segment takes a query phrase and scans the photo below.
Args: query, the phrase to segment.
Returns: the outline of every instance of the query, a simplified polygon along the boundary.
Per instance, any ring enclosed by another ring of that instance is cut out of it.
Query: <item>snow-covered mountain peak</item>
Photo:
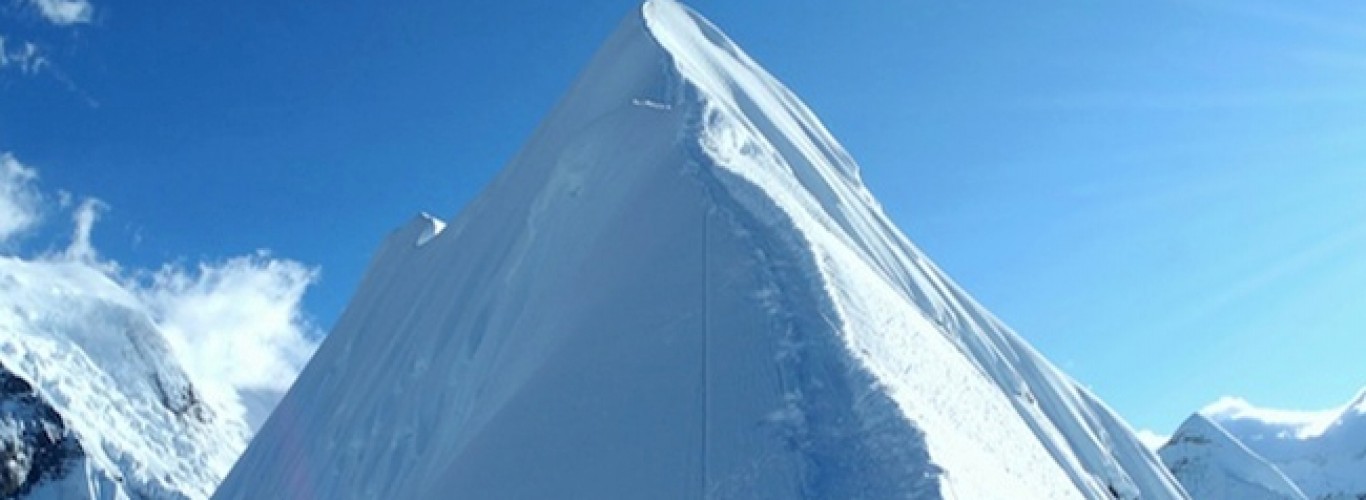
[[[768,213],[773,203],[808,241],[804,242],[826,263],[863,263],[860,271],[823,271],[835,289],[863,287],[867,281],[844,280],[862,272],[919,308],[993,381],[1028,402],[1016,406],[1040,435],[1051,455],[1064,463],[1076,461],[1086,472],[1072,471],[1072,481],[1096,495],[1132,495],[1140,491],[1172,491],[1171,480],[1151,471],[1161,466],[1131,440],[1132,433],[1092,396],[1079,388],[1061,393],[1041,389],[1042,400],[1036,399],[1030,387],[1041,385],[1069,386],[1073,383],[961,289],[895,228],[860,179],[858,165],[801,100],[760,66],[710,22],[680,3],[649,1],[643,7],[645,26],[668,56],[685,88],[672,95],[695,98],[696,106],[678,105],[697,114],[697,136],[702,152],[720,172],[719,179],[733,179],[735,199],[743,204],[751,198],[743,194],[751,186],[759,187],[764,201],[745,207],[758,214]],[[1121,443],[1104,443],[1110,433],[1094,426],[1123,427]],[[1067,413],[1091,415],[1084,424],[1073,427]],[[1136,452],[1119,454],[1121,464],[1105,449],[1117,446]],[[1125,477],[1121,470],[1137,471],[1139,478]],[[1066,429],[1046,429],[1061,422]],[[1034,419],[1057,419],[1046,424]]]
[[[1188,443],[1193,444],[1223,446],[1224,442],[1232,440],[1223,429],[1203,415],[1198,413],[1189,416],[1171,437],[1168,443]]]
[[[1165,462],[1193,498],[1200,499],[1236,498],[1249,500],[1262,499],[1306,499],[1304,493],[1278,469],[1247,448],[1217,424],[1197,412],[1186,420],[1159,453]]]
[[[1185,424],[1172,441],[1160,450],[1160,455],[1195,498],[1228,498],[1227,493],[1217,494],[1202,489],[1204,484],[1218,483],[1269,484],[1264,480],[1271,476],[1261,467],[1248,467],[1248,463],[1262,461],[1273,467],[1309,498],[1330,500],[1366,498],[1366,427],[1366,413],[1363,409],[1363,394],[1359,393],[1349,404],[1329,410],[1313,412],[1276,410],[1257,407],[1238,398],[1225,398],[1205,408]],[[1219,435],[1228,437],[1221,447],[1195,446],[1192,439],[1180,440],[1181,435],[1195,436],[1197,440]],[[1224,450],[1243,449],[1247,453],[1211,452],[1215,448]],[[1190,463],[1199,463],[1204,468],[1194,467]]]
[[[391,234],[377,252],[363,282],[331,334],[216,494],[230,500],[282,495],[316,498],[719,498],[1184,498],[1181,488],[1111,410],[1059,371],[959,288],[893,225],[858,178],[858,166],[805,105],[706,20],[676,2],[653,0],[623,21],[504,171],[439,234],[418,245],[430,224],[418,219]]]
[[[249,431],[236,396],[195,382],[178,362],[166,340],[138,301],[96,268],[85,263],[56,260],[27,261],[0,256],[0,292],[7,306],[0,309],[0,374],[5,380],[0,408],[0,442],[3,446],[7,475],[0,483],[4,495],[21,494],[28,498],[201,498],[209,495],[246,444]]]
[[[175,262],[151,269],[110,260],[99,252],[90,237],[106,204],[92,197],[80,200],[65,191],[52,192],[37,183],[38,169],[22,164],[10,153],[0,152],[0,219],[12,222],[0,237],[0,365],[0,499],[193,500],[210,496],[246,445],[254,426],[263,422],[313,350],[310,325],[298,306],[305,290],[316,272],[297,262],[269,257],[267,250],[219,261]],[[70,215],[68,246],[34,253],[23,248],[43,248],[43,242],[27,239],[52,230],[53,214]]]
[[[1344,407],[1320,435],[1313,439],[1322,454],[1333,456],[1336,460],[1345,462],[1357,467],[1361,467],[1360,471],[1366,471],[1366,389],[1357,395],[1351,402]],[[1361,472],[1359,481],[1353,481],[1359,493],[1366,494],[1366,472]]]

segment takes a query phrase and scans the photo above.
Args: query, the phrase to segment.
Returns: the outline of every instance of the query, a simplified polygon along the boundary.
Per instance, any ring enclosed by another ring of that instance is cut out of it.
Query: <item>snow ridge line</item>
[[[703,144],[708,122],[718,119],[717,111],[696,88],[671,65],[667,74],[675,95],[672,108],[686,113],[679,140],[687,159],[686,174],[700,185],[708,202],[708,225],[714,218],[756,249],[751,266],[773,292],[757,298],[772,314],[768,335],[778,334],[783,351],[776,354],[781,386],[788,405],[770,416],[770,422],[790,448],[801,451],[803,458],[802,496],[808,498],[942,498],[941,469],[932,463],[921,430],[901,413],[875,376],[864,367],[845,341],[846,324],[835,303],[813,247],[796,224],[761,187],[724,167]],[[706,478],[710,493],[719,493],[727,482]],[[850,427],[849,418],[861,423]]]
[[[777,212],[791,209],[812,211],[814,230],[828,230],[840,246],[854,250],[868,268],[911,303],[983,373],[993,382],[1078,488],[1093,497],[1137,497],[1145,492],[1181,497],[1180,487],[1161,467],[1154,456],[1135,442],[1125,424],[1106,406],[1050,364],[1017,335],[968,296],[892,226],[859,181],[855,165],[804,104],[756,64],[708,21],[685,7],[665,2],[647,2],[644,13],[647,29],[677,62],[677,71],[710,98],[717,98],[715,114],[742,123],[737,134],[719,139],[732,142],[724,153],[752,158],[761,163],[776,161],[795,184],[758,187],[758,197],[782,197]],[[753,72],[754,81],[730,81],[731,71]],[[785,165],[788,157],[813,162],[809,165]],[[805,191],[793,197],[787,192],[765,193],[765,189]],[[817,259],[812,269],[819,274],[824,270]],[[694,138],[707,136],[693,130]]]

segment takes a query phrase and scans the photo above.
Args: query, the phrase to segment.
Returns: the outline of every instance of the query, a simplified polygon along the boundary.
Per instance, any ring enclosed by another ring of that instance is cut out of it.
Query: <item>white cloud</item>
[[[34,183],[37,176],[36,171],[22,164],[10,153],[0,153],[0,244],[9,243],[16,237],[34,226],[40,220],[40,210],[41,196]]]
[[[109,207],[103,202],[94,198],[87,198],[73,211],[72,219],[74,224],[71,242],[65,253],[67,257],[73,260],[81,260],[91,262],[96,260],[97,254],[91,242],[91,234],[95,223],[102,212]]]
[[[50,58],[51,48],[31,40],[17,40],[0,31],[0,76],[5,76],[3,72],[15,71],[22,76],[34,76],[42,74],[53,79],[61,86],[84,101],[91,107],[99,107],[99,102],[86,92]],[[90,4],[84,0],[79,1],[65,0],[31,0],[46,19],[59,25],[65,25],[80,22],[88,22],[91,10]],[[0,20],[8,17],[7,11],[0,7]],[[17,0],[23,5],[26,0]]]
[[[49,63],[35,43],[27,42],[13,43],[0,34],[0,69],[14,67],[22,74],[30,75],[35,74],[45,68]]]
[[[237,388],[251,390],[285,391],[316,347],[314,329],[301,314],[299,304],[307,287],[315,281],[318,272],[297,262],[272,258],[267,252],[232,258],[221,262],[203,263],[192,269],[170,264],[155,272],[137,293],[153,312],[187,364],[205,376],[227,382]]]
[[[247,417],[252,429],[257,428],[293,382],[316,349],[321,335],[301,311],[301,301],[305,291],[316,280],[317,270],[294,261],[272,258],[266,251],[216,262],[202,263],[191,269],[176,265],[166,265],[137,286],[136,294],[152,312],[183,365],[199,379],[232,386],[247,409]]]
[[[1160,434],[1148,429],[1141,429],[1136,432],[1137,437],[1141,443],[1151,450],[1156,451],[1169,441],[1170,436]]]
[[[51,23],[61,26],[86,23],[90,22],[94,10],[92,4],[87,0],[32,0],[33,5],[37,8],[40,14]]]
[[[92,197],[75,204],[72,194],[61,192],[46,197],[36,185],[37,172],[6,153],[0,153],[0,243],[36,226],[45,211],[71,212],[71,242],[64,251],[31,258],[30,261],[59,261],[68,265],[85,266],[112,278],[161,329],[181,365],[195,381],[215,392],[231,391],[243,405],[246,419],[253,430],[259,427],[315,351],[322,335],[303,312],[301,302],[307,288],[316,281],[318,270],[295,261],[273,257],[267,251],[194,265],[168,264],[154,270],[123,270],[122,266],[99,255],[91,234],[107,204]]]
[[[1260,428],[1263,432],[1301,439],[1314,437],[1323,433],[1343,411],[1342,407],[1317,411],[1287,410],[1257,407],[1241,397],[1226,396],[1198,411],[1232,432],[1246,428]]]

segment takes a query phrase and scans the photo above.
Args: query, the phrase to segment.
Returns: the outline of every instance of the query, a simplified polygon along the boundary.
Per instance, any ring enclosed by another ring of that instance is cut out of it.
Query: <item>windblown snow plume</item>
[[[36,189],[36,171],[6,153],[0,183],[0,232],[10,248],[39,222],[69,211],[72,234],[65,249],[32,256],[0,255],[0,425],[0,450],[9,465],[0,474],[0,496],[34,498],[206,498],[229,470],[259,422],[263,421],[311,354],[318,336],[299,311],[299,300],[317,272],[298,263],[262,253],[202,264],[191,269],[170,265],[154,271],[127,269],[100,256],[91,238],[106,204],[92,198],[72,205]]]

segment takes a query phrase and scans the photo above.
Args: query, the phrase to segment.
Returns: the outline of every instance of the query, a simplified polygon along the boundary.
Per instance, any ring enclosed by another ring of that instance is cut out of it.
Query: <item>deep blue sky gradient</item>
[[[1064,369],[1100,394],[1136,426],[1169,432],[1188,412],[1229,393],[1269,406],[1318,409],[1344,403],[1366,378],[1366,81],[1366,6],[1351,1],[959,2],[707,1],[691,2],[806,101],[862,164],[864,179],[898,224],[965,287]],[[309,312],[326,328],[336,319],[383,235],[420,210],[453,217],[510,158],[606,36],[636,3],[628,0],[477,2],[242,1],[238,2],[98,0],[93,24],[55,29],[12,4],[0,19],[0,32],[40,41],[54,69],[32,76],[0,71],[0,147],[41,170],[43,186],[101,198],[112,207],[94,237],[103,253],[129,265],[240,254],[260,248],[321,267],[323,279],[305,299]]]

